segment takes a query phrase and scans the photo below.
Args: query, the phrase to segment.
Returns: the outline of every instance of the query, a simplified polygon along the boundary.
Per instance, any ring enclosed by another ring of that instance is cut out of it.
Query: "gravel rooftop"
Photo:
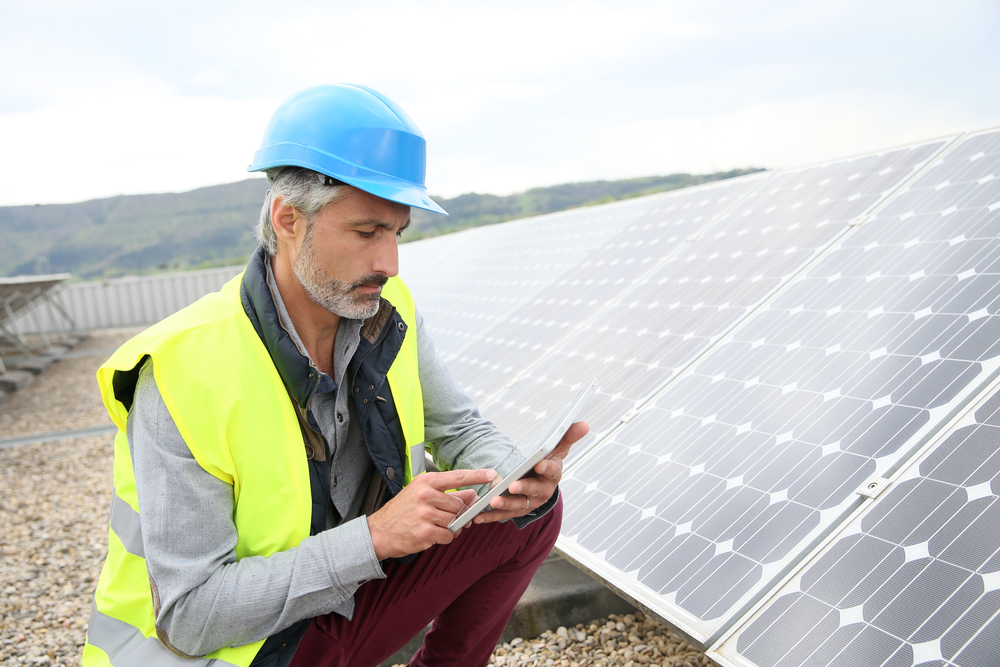
[[[96,579],[106,554],[113,450],[110,434],[0,449],[0,552],[0,666],[26,665],[79,666]],[[588,624],[550,630],[537,638],[520,638],[498,645],[490,664],[499,667],[519,665],[574,667],[597,665],[696,667],[713,665],[706,657],[653,619],[640,614],[598,619]],[[57,361],[31,385],[9,395],[0,406],[0,439],[111,424],[96,390],[95,371],[108,355],[104,351],[125,342],[135,331],[94,332],[72,351],[95,350],[101,354]]]
[[[18,446],[0,451],[0,581],[4,588],[0,601],[0,665],[79,665],[94,588],[107,548],[107,525],[111,486],[112,438],[108,435]],[[30,385],[7,396],[0,408],[0,439],[111,424],[98,395],[95,371],[107,354],[58,361]],[[114,347],[127,340],[131,332],[94,333],[75,348],[74,352]]]

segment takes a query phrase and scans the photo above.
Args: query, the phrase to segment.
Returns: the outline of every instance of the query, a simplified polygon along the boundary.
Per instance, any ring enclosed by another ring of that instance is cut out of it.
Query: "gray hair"
[[[350,186],[314,171],[299,167],[281,167],[265,171],[272,186],[266,195],[255,231],[255,236],[260,244],[269,255],[275,255],[277,251],[277,238],[272,225],[271,212],[273,201],[280,197],[287,204],[297,209],[305,216],[307,228],[311,227],[314,217],[328,205],[340,200],[348,194]]]

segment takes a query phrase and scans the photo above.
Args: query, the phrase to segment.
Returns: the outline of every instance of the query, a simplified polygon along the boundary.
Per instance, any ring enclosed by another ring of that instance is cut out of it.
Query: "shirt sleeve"
[[[504,477],[515,469],[523,458],[510,438],[490,421],[482,417],[475,403],[457,383],[444,361],[437,353],[430,336],[426,331],[421,314],[417,310],[416,314],[419,373],[424,404],[425,440],[430,444],[436,462],[441,469],[494,469],[500,477]],[[521,528],[548,512],[557,502],[559,493],[558,488],[548,501],[525,516],[514,519],[515,525]]]
[[[298,621],[334,611],[350,618],[353,613],[353,594],[365,581],[384,577],[373,547],[364,516],[302,541],[299,546],[267,557],[249,557],[237,560],[235,548],[237,542],[232,487],[202,469],[189,450],[168,411],[154,379],[151,360],[146,362],[140,373],[134,403],[127,422],[127,434],[136,481],[144,552],[154,598],[160,600],[155,624],[174,649],[190,656],[202,656],[224,646],[239,646],[262,640]]]

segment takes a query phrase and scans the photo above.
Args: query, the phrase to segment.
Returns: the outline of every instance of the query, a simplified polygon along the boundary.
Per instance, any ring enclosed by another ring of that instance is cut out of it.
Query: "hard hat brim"
[[[246,169],[251,172],[289,166],[303,167],[326,175],[381,198],[398,203],[443,215],[448,215],[446,211],[429,197],[424,186],[365,168],[311,147],[292,143],[280,143],[263,148],[255,153],[253,163]]]

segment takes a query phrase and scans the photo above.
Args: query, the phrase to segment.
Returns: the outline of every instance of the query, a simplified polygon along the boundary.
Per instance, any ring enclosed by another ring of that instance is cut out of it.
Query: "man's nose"
[[[398,273],[398,244],[397,237],[393,234],[386,234],[384,240],[378,244],[378,248],[374,259],[373,268],[374,272],[383,274],[389,277],[395,277]]]

